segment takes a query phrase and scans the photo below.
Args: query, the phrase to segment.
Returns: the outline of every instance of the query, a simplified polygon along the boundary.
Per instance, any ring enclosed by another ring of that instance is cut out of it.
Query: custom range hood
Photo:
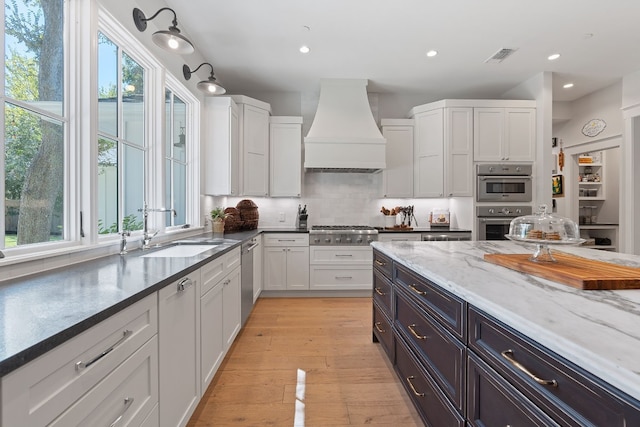
[[[318,107],[311,128],[304,139],[305,155],[304,167],[306,171],[329,172],[377,172],[386,167],[385,154],[386,139],[382,135],[375,122],[368,99],[366,88],[368,81],[364,79],[322,79]]]

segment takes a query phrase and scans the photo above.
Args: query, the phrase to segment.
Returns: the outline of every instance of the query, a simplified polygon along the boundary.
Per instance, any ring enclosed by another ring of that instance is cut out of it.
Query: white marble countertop
[[[484,253],[533,253],[534,245],[502,241],[474,241],[470,242],[373,242],[372,246],[479,308],[636,399],[640,400],[640,290],[598,291],[581,290],[545,279],[521,273],[483,261]],[[640,256],[583,248],[563,246],[560,251],[591,259],[621,264],[640,268]]]

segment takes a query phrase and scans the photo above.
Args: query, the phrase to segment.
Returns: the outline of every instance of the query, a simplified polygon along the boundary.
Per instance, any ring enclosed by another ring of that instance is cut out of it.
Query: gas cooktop
[[[309,233],[314,236],[310,238],[310,245],[337,246],[366,246],[371,242],[377,240],[378,230],[371,226],[345,225],[314,225]]]

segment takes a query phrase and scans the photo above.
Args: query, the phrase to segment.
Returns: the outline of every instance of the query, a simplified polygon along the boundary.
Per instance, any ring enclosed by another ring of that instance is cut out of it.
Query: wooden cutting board
[[[580,289],[595,290],[640,289],[640,268],[634,268],[606,262],[592,260],[554,251],[553,256],[559,261],[555,263],[535,262],[529,260],[532,254],[484,254],[485,261],[515,270],[561,283]]]

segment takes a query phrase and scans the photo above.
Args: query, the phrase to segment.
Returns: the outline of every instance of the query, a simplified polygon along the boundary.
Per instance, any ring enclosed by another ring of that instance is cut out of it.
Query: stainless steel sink
[[[201,238],[191,238],[179,240],[172,242],[173,245],[232,245],[240,242],[237,240],[231,239],[217,238],[203,237]]]
[[[217,248],[220,245],[200,244],[194,244],[182,245],[178,244],[161,249],[156,251],[150,252],[141,257],[160,257],[164,258],[177,257],[189,257],[194,256],[206,251]]]

